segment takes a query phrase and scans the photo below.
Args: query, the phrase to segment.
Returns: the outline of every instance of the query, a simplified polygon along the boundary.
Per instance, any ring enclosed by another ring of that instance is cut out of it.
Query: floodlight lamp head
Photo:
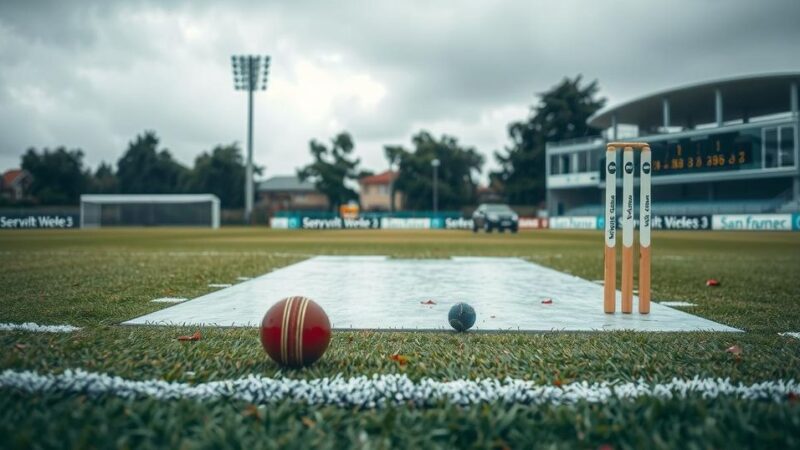
[[[267,86],[267,81],[270,58],[268,55],[231,55],[234,80],[234,86],[236,90],[246,90],[250,91],[257,90],[266,90]]]

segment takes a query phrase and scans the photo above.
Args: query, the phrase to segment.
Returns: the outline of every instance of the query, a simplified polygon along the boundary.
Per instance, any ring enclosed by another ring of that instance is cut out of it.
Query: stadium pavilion
[[[800,168],[798,150],[800,119],[798,112],[798,89],[800,73],[780,73],[722,79],[687,85],[657,92],[602,109],[588,119],[588,125],[601,131],[603,136],[549,143],[546,148],[547,209],[550,216],[601,215],[603,202],[605,143],[612,140],[636,140],[650,143],[653,153],[654,214],[775,213],[800,212]]]

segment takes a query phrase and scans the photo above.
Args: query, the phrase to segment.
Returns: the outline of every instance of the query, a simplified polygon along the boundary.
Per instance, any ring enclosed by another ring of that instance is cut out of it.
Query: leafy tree
[[[587,126],[586,120],[606,103],[604,98],[596,98],[598,87],[597,80],[581,87],[582,76],[578,75],[573,80],[566,77],[551,90],[539,95],[539,103],[531,107],[530,115],[526,120],[509,124],[508,131],[511,144],[505,148],[505,153],[495,152],[495,157],[501,167],[499,171],[489,174],[493,186],[501,188],[511,203],[518,204],[539,204],[545,197],[545,143],[549,142],[588,136],[599,135],[599,131]]]
[[[312,180],[318,190],[328,198],[330,206],[333,210],[337,210],[339,205],[345,204],[349,201],[358,199],[357,192],[346,185],[348,181],[354,182],[359,176],[357,169],[360,162],[359,158],[353,159],[351,155],[354,148],[354,141],[348,132],[342,132],[332,138],[330,148],[315,140],[311,141],[309,145],[310,152],[314,159],[312,163],[296,171],[300,180]]]
[[[118,162],[117,176],[119,181],[120,193],[173,193],[180,192],[181,186],[188,174],[188,169],[183,166],[173,159],[169,151],[165,149],[158,151],[159,139],[153,131],[147,131],[130,142],[126,152]]]
[[[196,158],[193,169],[187,179],[187,191],[197,193],[212,193],[219,196],[222,206],[232,208],[244,207],[245,162],[237,142],[227,145],[218,145],[210,153],[205,152]],[[262,169],[254,166],[254,172],[259,175]]]
[[[407,207],[411,209],[422,210],[432,210],[433,176],[433,168],[431,162],[435,159],[439,159],[440,163],[438,170],[438,205],[441,210],[456,209],[474,203],[477,183],[474,176],[480,172],[485,159],[472,148],[461,147],[455,138],[443,135],[438,141],[424,130],[412,137],[413,153],[399,147],[385,147],[387,157],[399,163],[399,174],[394,187],[405,194]]]
[[[89,183],[89,191],[93,193],[106,194],[114,193],[118,192],[118,181],[111,165],[104,162],[102,162],[96,170]]]
[[[22,169],[27,170],[32,176],[31,194],[42,204],[53,205],[75,204],[88,185],[89,175],[83,168],[83,151],[79,149],[68,150],[63,147],[59,147],[52,151],[45,148],[41,154],[31,147],[22,157]]]

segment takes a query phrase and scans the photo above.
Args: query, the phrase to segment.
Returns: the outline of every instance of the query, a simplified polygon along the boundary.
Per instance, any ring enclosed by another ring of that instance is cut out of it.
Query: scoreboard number
[[[748,169],[752,168],[753,157],[751,152],[758,148],[758,141],[752,141],[749,135],[738,132],[731,132],[711,137],[701,138],[682,139],[678,141],[666,141],[651,143],[652,155],[652,171],[657,175],[685,173],[691,173],[697,171],[737,170],[746,165]]]

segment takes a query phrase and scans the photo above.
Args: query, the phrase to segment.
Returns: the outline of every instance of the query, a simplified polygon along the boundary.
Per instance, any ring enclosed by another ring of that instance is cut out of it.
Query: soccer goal
[[[212,194],[122,194],[118,195],[80,195],[80,223],[82,228],[88,228],[110,226],[209,226],[216,229],[220,224],[220,202],[218,197]]]

